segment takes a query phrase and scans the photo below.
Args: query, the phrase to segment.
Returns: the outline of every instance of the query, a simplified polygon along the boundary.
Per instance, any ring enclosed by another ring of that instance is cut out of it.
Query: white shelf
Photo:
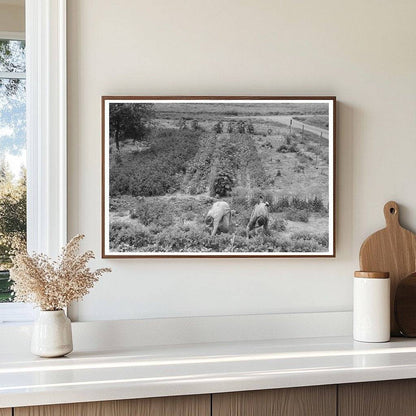
[[[416,378],[416,340],[398,338],[389,343],[377,344],[366,344],[354,342],[348,337],[332,337],[284,340],[266,340],[159,346],[145,346],[134,348],[110,350],[99,349],[78,351],[63,359],[41,359],[22,352],[0,354],[0,407],[122,399],[251,390],[396,379]]]

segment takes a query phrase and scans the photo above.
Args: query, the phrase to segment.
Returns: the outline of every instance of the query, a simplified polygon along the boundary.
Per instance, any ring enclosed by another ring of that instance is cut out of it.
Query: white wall
[[[382,209],[385,202],[395,198],[402,206],[402,223],[416,230],[416,200],[414,158],[416,150],[416,24],[416,5],[415,1],[357,0],[342,2],[330,0],[227,0],[154,0],[150,2],[130,0],[68,0],[69,150],[69,236],[81,232],[86,234],[85,246],[100,254],[100,95],[336,95],[338,99],[337,186],[337,257],[333,259],[175,259],[97,260],[94,265],[112,266],[113,273],[104,277],[73,314],[80,320],[319,311],[342,311],[351,309],[352,295],[351,277],[358,264],[358,252],[362,239],[384,224]]]

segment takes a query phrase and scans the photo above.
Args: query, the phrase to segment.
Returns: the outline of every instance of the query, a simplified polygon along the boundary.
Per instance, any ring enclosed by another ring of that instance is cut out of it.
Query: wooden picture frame
[[[240,257],[321,257],[335,257],[336,117],[336,97],[330,96],[102,96],[102,258]]]

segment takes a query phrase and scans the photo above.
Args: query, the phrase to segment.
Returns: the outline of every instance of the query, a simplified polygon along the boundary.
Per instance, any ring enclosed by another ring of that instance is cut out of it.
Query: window
[[[12,302],[8,269],[11,265],[10,256],[16,246],[26,244],[26,65],[25,42],[21,34],[8,34],[4,35],[0,35],[0,303]]]
[[[8,168],[19,175],[21,166],[25,159],[24,144],[17,137],[26,137],[27,192],[22,194],[20,208],[25,209],[23,197],[27,199],[26,231],[20,222],[22,234],[26,233],[28,250],[41,252],[56,258],[60,249],[66,242],[66,6],[66,0],[48,0],[48,2],[38,1],[25,1],[25,37],[20,34],[0,33],[0,38],[14,51],[6,51],[4,60],[8,62],[8,67],[3,63],[0,72],[0,112],[0,160],[3,155],[10,163]],[[30,322],[34,317],[33,305],[10,302],[0,302],[0,323]],[[9,118],[13,123],[6,125],[2,120],[5,102],[15,116]],[[2,280],[0,288],[3,292],[3,300],[9,297],[7,284]],[[8,148],[13,141],[11,150],[2,145],[5,134],[9,137]],[[24,119],[17,116],[26,112],[26,129]],[[14,179],[15,186],[19,180]],[[25,129],[27,134],[21,134]]]

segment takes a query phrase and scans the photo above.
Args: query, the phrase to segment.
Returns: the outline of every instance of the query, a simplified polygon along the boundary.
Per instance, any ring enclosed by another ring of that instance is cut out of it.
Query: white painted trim
[[[25,32],[14,32],[0,31],[0,39],[7,40],[25,40]]]
[[[26,77],[26,73],[22,72],[0,72],[0,79],[25,79]]]
[[[66,0],[26,0],[27,116],[27,179],[28,193],[27,197],[28,229],[28,251],[39,251],[55,257],[66,242],[67,208],[67,190],[66,115],[67,111],[66,76]],[[32,321],[34,314],[32,305],[16,304],[3,304],[0,309],[1,321]],[[1,32],[0,36],[6,36],[11,39],[13,35],[8,32]],[[14,38],[22,37],[15,33]]]
[[[343,312],[297,313],[289,314],[268,314],[221,316],[169,318],[83,322],[73,322],[73,334],[75,351],[136,348],[148,346],[240,341],[297,338],[307,338],[337,336],[352,336],[352,311]],[[15,352],[19,350],[29,351],[31,326],[22,325],[17,327],[0,327],[0,339],[13,339],[12,343],[1,343],[0,348],[1,353]]]
[[[17,323],[26,323],[34,320],[35,314],[35,310],[31,304],[17,303],[0,303],[0,324]]]
[[[143,346],[222,342],[229,342],[255,340],[341,336],[352,336],[352,311],[340,312],[240,315],[168,318],[133,320],[82,322],[74,324],[74,336],[82,349],[92,349],[101,347],[120,348]]]
[[[66,242],[66,224],[67,220],[66,195],[67,186],[66,133],[66,114],[67,110],[66,95],[66,0],[26,0],[27,84],[27,133],[28,219],[28,251],[39,251],[55,257]]]

